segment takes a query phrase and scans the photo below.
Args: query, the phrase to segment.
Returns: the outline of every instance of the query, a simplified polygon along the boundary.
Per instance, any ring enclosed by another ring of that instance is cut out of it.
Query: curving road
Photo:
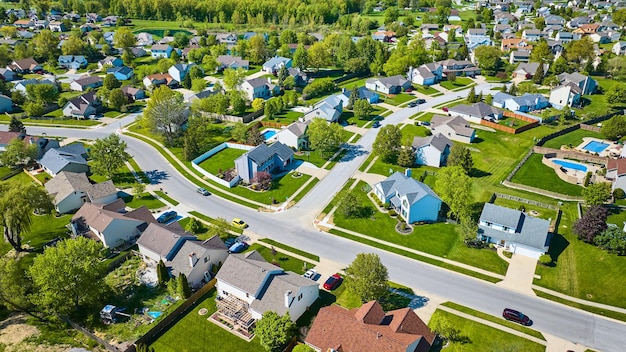
[[[195,192],[196,186],[182,176],[158,153],[145,143],[127,136],[123,137],[129,146],[128,150],[143,170],[158,176],[160,184],[173,198],[184,201],[185,205],[210,216],[227,218],[240,217],[248,222],[252,231],[285,244],[331,259],[347,266],[358,253],[367,252],[377,253],[387,267],[392,281],[426,292],[426,296],[434,295],[498,317],[505,306],[522,310],[534,320],[533,328],[601,351],[623,351],[626,340],[626,324],[540,298],[520,294],[483,281],[447,270],[315,230],[312,225],[313,219],[357,169],[367,156],[378,130],[370,129],[360,140],[360,148],[356,148],[344,162],[338,163],[326,177],[294,207],[282,213],[262,213],[214,196],[202,197]],[[129,116],[112,125],[92,130],[28,127],[29,134],[94,139],[115,132],[120,126],[134,121],[134,116]],[[396,124],[415,114],[418,110],[434,106],[467,94],[463,91],[430,99],[420,107],[403,109],[388,116],[381,124]],[[491,88],[502,84],[483,84],[475,87],[477,92],[481,91],[486,95]]]

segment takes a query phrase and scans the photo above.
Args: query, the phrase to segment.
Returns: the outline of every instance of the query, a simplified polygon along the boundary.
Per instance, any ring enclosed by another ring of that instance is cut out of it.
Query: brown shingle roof
[[[617,170],[617,175],[621,175],[626,174],[626,158],[621,158],[619,159],[609,159],[607,163],[607,171]]]

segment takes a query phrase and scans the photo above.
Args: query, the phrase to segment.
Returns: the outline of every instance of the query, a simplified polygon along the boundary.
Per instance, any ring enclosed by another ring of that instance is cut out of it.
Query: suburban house
[[[32,58],[27,58],[13,61],[6,67],[20,74],[24,74],[34,72],[42,71],[42,66],[39,64]]]
[[[379,30],[377,31],[371,35],[372,39],[373,39],[377,41],[386,43],[391,42],[395,42],[396,38],[396,32],[392,31]]]
[[[626,158],[619,158],[617,159],[608,159],[606,167],[606,179],[612,182],[612,190],[619,188],[626,191]]]
[[[443,75],[447,76],[448,73],[453,72],[457,74],[457,76],[466,76],[473,77],[481,73],[480,69],[474,65],[471,61],[461,60],[448,59],[435,63],[442,66]]]
[[[25,94],[27,93],[26,87],[29,85],[38,84],[48,84],[56,86],[55,82],[51,81],[47,79],[25,79],[27,80],[18,81],[20,82],[16,83],[13,89],[15,91],[19,91]]]
[[[34,21],[30,19],[22,19],[15,21],[13,24],[13,26],[17,28],[21,28],[25,29],[34,28]]]
[[[397,172],[393,174],[386,179],[374,185],[373,190],[377,198],[383,203],[388,203],[397,211],[398,215],[408,223],[425,222],[432,222],[437,221],[441,207],[442,201],[432,189],[423,183],[410,177],[410,169],[407,169],[407,175]]]
[[[168,69],[168,72],[173,79],[179,82],[182,82],[188,74],[191,67],[195,66],[197,65],[193,63],[187,64],[182,63],[184,64],[176,64],[172,66]]]
[[[68,101],[62,110],[63,112],[63,116],[74,117],[74,118],[83,119],[88,118],[92,115],[97,115],[102,105],[100,101],[96,96],[95,92],[88,92],[72,99]]]
[[[425,64],[415,68],[410,66],[407,75],[407,79],[413,83],[425,86],[429,86],[438,83],[442,79],[443,75],[443,66],[440,64],[434,62],[432,63]]]
[[[338,305],[330,305],[320,309],[305,339],[305,343],[316,351],[375,351],[398,352],[428,352],[436,336],[411,308],[403,308],[386,312],[376,300],[364,304],[359,308],[349,310]]]
[[[552,236],[549,232],[550,221],[530,216],[521,211],[508,208],[496,205],[490,203],[486,203],[482,211],[479,222],[478,238],[487,242],[502,246],[512,253],[519,254],[537,259],[546,252],[548,251],[550,241]]]
[[[426,165],[434,167],[440,167],[445,166],[452,144],[453,144],[448,138],[441,134],[437,134],[426,137],[415,137],[413,141],[412,146],[415,152],[415,163],[419,165]]]
[[[529,79],[533,77],[536,73],[539,67],[539,63],[535,62],[530,62],[528,63],[520,63],[513,73],[513,77],[523,77]],[[543,64],[544,75],[547,74],[549,66],[548,64]]]
[[[114,201],[118,198],[116,188],[111,180],[109,180],[99,183],[92,184],[85,173],[64,172],[64,171],[59,173],[44,185],[47,191],[53,197],[53,202],[57,211],[62,214],[68,213],[80,208],[84,203],[89,202],[100,204],[108,204]]]
[[[563,31],[558,31],[554,39],[561,42],[565,44],[570,42],[574,40],[573,35],[571,32]]]
[[[451,140],[463,143],[472,143],[475,137],[475,131],[466,120],[459,116],[454,117],[441,115],[434,115],[430,122],[430,126],[433,135],[440,134]]]
[[[546,34],[539,30],[535,29],[525,29],[522,33],[522,39],[524,39],[533,42],[537,42],[546,35]]]
[[[273,95],[278,93],[280,88],[272,83],[270,78],[258,77],[260,78],[256,78],[245,80],[241,85],[242,90],[244,91],[248,99],[248,100],[252,101],[257,98],[268,99]]]
[[[52,148],[58,148],[59,144],[58,140],[52,140],[42,137],[35,137],[19,132],[4,131],[0,131],[0,153],[4,152],[9,143],[14,139],[18,138],[28,145],[33,144],[37,145],[38,154],[37,152],[38,157],[42,156],[47,151]]]
[[[508,39],[503,39],[500,48],[503,52],[508,52],[512,50],[532,50],[533,46],[529,44],[530,43],[526,40],[521,38],[512,38]]]
[[[597,86],[597,82],[595,80],[588,76],[583,75],[577,72],[571,73],[567,73],[565,72],[558,75],[557,76],[561,84],[572,83],[578,86],[582,91],[581,95],[587,95],[591,94],[595,92]]]
[[[261,318],[266,311],[273,311],[282,316],[288,313],[291,320],[295,322],[319,298],[319,290],[318,283],[291,272],[286,272],[278,266],[267,262],[257,251],[251,251],[243,254],[230,254],[216,275],[217,282],[216,286],[217,296],[216,300],[218,317],[250,332],[254,327],[255,321]]]
[[[493,104],[495,107],[507,109],[511,111],[515,111],[526,112],[544,109],[550,105],[547,98],[540,94],[536,94],[526,93],[521,96],[513,96],[503,92],[498,92],[493,97]]]
[[[53,32],[65,32],[69,30],[62,21],[51,21],[48,26],[49,29]]]
[[[122,91],[126,96],[130,103],[131,102],[142,99],[146,98],[145,92],[144,90],[139,88],[135,88],[129,85],[126,85],[121,88]]]
[[[100,69],[108,65],[114,67],[119,67],[124,65],[123,60],[120,58],[112,56],[108,56],[103,59],[99,61],[98,62],[98,66]]]
[[[626,41],[619,41],[614,44],[612,48],[612,52],[616,55],[626,55]]]
[[[306,73],[300,70],[300,68],[293,68],[293,67],[288,69],[288,72],[290,77],[294,77],[294,82],[296,87],[303,87],[307,85],[309,81],[309,79]]]
[[[62,55],[58,57],[58,65],[63,68],[68,69],[72,69],[77,70],[86,67],[88,63],[86,58],[82,55]]]
[[[168,225],[150,223],[137,241],[138,248],[144,259],[152,268],[162,260],[168,269],[172,278],[181,274],[186,276],[190,286],[196,288],[209,281],[215,273],[215,269],[225,261],[228,255],[228,249],[221,239],[216,235],[206,240],[199,240],[193,235],[185,231],[176,221]]]
[[[308,139],[306,133],[308,126],[309,122],[303,122],[297,121],[282,129],[276,134],[276,140],[281,143],[287,146],[295,149],[300,150],[308,148]]]
[[[411,82],[406,79],[401,75],[395,75],[397,76],[385,77],[373,78],[366,80],[365,87],[373,91],[377,91],[386,94],[398,94],[407,89],[411,87]]]
[[[554,88],[550,92],[549,103],[555,108],[560,110],[566,107],[566,106],[570,107],[578,105],[580,101],[582,90],[575,84],[571,82]]]
[[[271,74],[275,74],[279,71],[282,66],[285,66],[287,69],[292,67],[292,60],[288,58],[277,56],[275,56],[263,64],[262,69],[263,71],[268,73]]]
[[[469,50],[472,50],[479,46],[483,45],[487,45],[491,46],[493,43],[486,29],[480,28],[472,28],[468,29],[465,37],[465,41]]]
[[[529,62],[531,54],[531,51],[527,50],[513,50],[515,51],[511,51],[509,60],[510,64],[521,63],[525,63]]]
[[[85,91],[88,89],[95,89],[103,85],[103,79],[99,76],[86,76],[75,80],[70,83],[70,89],[77,91]]]
[[[176,87],[180,82],[175,80],[168,72],[164,74],[154,74],[146,76],[142,81],[146,89],[152,89],[164,84],[171,88],[172,87]]]
[[[138,238],[150,223],[156,223],[156,221],[147,207],[143,206],[129,212],[125,212],[126,205],[122,199],[118,199],[108,204],[84,203],[79,210],[75,213],[70,222],[70,227],[74,235],[81,235],[101,242],[106,248],[115,248],[127,242]]]
[[[237,44],[238,38],[237,34],[231,33],[217,33],[216,36],[217,43],[229,45],[233,45]]]
[[[133,69],[127,66],[120,66],[118,67],[112,67],[107,69],[107,74],[113,74],[116,79],[120,81],[128,80],[132,78],[133,74],[134,74]]]
[[[7,68],[0,68],[0,79],[1,79],[6,82],[10,82],[11,81],[16,80],[20,77],[12,70]]]
[[[54,177],[60,172],[65,171],[80,173],[86,173],[90,170],[86,160],[87,152],[82,144],[76,143],[57,148],[52,148],[45,152],[38,162],[47,173]]]
[[[293,161],[294,153],[292,149],[280,142],[276,142],[269,146],[263,143],[245,153],[235,160],[235,167],[238,174],[244,182],[249,183],[256,173],[264,171],[271,174],[285,171]]]
[[[152,45],[151,50],[151,56],[154,58],[168,58],[170,57],[173,50],[174,50],[171,46],[167,45],[159,44],[155,44],[157,45]]]
[[[13,103],[11,98],[5,95],[1,94],[0,95],[0,113],[11,112],[13,108]]]
[[[86,23],[82,25],[79,28],[82,33],[87,33],[93,31],[99,31],[100,29],[100,27],[99,26],[92,23]]]
[[[336,94],[330,96],[319,102],[314,105],[313,108],[302,117],[303,120],[308,122],[316,118],[320,118],[325,120],[330,123],[338,121],[343,111],[343,106],[347,104],[348,99],[342,94]]]
[[[379,94],[370,90],[365,87],[361,86],[362,87],[355,88],[358,95],[358,100],[364,99],[371,104],[375,104],[379,102]],[[342,88],[342,93],[343,97],[339,97],[344,100],[343,107],[347,107],[350,97],[353,92],[353,89]]]
[[[216,59],[219,65],[217,68],[217,72],[222,71],[227,68],[235,69],[235,70],[240,68],[245,70],[249,70],[249,60],[243,60],[240,56],[224,55],[219,55]]]
[[[499,109],[481,102],[470,105],[466,104],[462,104],[454,106],[449,108],[448,113],[449,116],[457,115],[472,123],[480,124],[481,119],[492,120],[498,120],[502,118],[503,112]]]
[[[137,40],[136,45],[139,46],[145,46],[152,45],[154,44],[154,40],[152,34],[145,32],[140,32],[135,36]]]

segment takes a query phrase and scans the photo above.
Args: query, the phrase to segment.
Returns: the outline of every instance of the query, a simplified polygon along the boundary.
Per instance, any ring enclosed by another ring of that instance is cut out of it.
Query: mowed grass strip
[[[319,262],[320,260],[319,256],[311,254],[307,252],[298,249],[267,238],[262,238],[264,239],[260,239],[260,241],[282,249],[287,251],[310,259],[314,261]]]
[[[197,165],[201,167],[201,168],[214,175],[217,175],[220,171],[224,171],[235,167],[234,161],[239,157],[247,152],[247,150],[232,148],[226,148],[206,159]]]
[[[577,185],[566,182],[560,179],[553,169],[543,164],[542,161],[543,155],[534,153],[529,158],[513,177],[511,181],[517,183],[566,195],[575,196],[580,196],[582,191],[582,187]]]

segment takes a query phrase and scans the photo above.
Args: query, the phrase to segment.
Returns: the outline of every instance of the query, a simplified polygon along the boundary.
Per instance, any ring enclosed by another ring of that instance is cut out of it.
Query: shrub
[[[397,212],[394,210],[392,209],[388,211],[388,215],[392,217],[393,217],[397,216]]]
[[[552,257],[548,254],[544,254],[540,256],[539,261],[541,264],[546,265],[550,265],[552,262]]]
[[[626,198],[626,192],[624,192],[624,190],[620,188],[616,188],[613,192],[613,197],[616,199],[622,199]]]
[[[518,210],[522,212],[526,212],[526,209],[524,205],[520,205],[518,208]]]
[[[584,187],[588,187],[589,185],[592,174],[591,172],[587,172],[587,174],[585,176],[584,183]]]

